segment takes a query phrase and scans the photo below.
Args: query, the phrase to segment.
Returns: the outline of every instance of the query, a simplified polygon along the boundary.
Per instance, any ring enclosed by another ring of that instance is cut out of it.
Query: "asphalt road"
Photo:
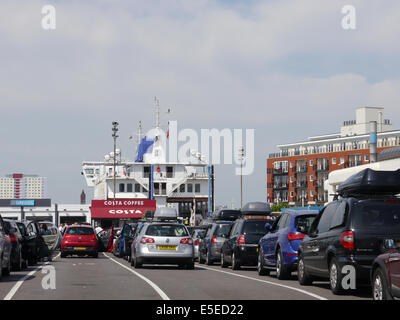
[[[250,299],[265,300],[338,300],[371,299],[369,287],[362,287],[346,295],[336,296],[331,293],[327,282],[318,282],[310,286],[300,286],[294,273],[290,280],[281,281],[276,279],[273,272],[268,276],[259,276],[254,268],[246,268],[236,271],[226,268],[222,269],[219,265],[209,266],[196,264],[195,270],[185,270],[179,269],[175,266],[146,266],[141,269],[132,269],[129,263],[122,259],[114,257],[111,253],[99,254],[99,258],[62,258],[58,257],[48,264],[41,264],[19,272],[12,272],[11,276],[3,278],[0,282],[0,299],[25,300],[73,300],[104,299],[143,300],[161,299],[182,300],[190,299],[199,300],[246,300]],[[50,277],[55,269],[55,278]]]

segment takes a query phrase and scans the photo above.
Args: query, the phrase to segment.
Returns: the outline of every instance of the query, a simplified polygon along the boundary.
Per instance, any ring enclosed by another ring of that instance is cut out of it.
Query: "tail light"
[[[149,237],[142,237],[140,241],[140,243],[144,244],[149,243],[155,243],[154,239]]]
[[[306,234],[300,233],[289,233],[288,232],[287,237],[289,241],[296,240],[300,240],[304,239],[305,235]]]
[[[217,243],[216,239],[217,239],[215,235],[213,235],[211,241],[212,244],[216,244]]]
[[[350,250],[354,250],[354,232],[352,231],[346,231],[342,233],[340,237],[340,242],[344,249],[345,248]]]
[[[245,245],[245,239],[244,235],[240,235],[237,241],[237,244],[240,245]]]
[[[180,243],[183,244],[191,245],[193,244],[193,240],[190,238],[184,238],[180,240]]]
[[[16,242],[18,240],[16,236],[11,234],[10,233],[9,238],[11,242]]]
[[[200,242],[199,239],[196,239],[194,243],[194,245],[197,245],[195,246],[199,245]]]

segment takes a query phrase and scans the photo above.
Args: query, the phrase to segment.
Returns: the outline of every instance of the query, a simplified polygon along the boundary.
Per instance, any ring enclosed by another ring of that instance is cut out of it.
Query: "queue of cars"
[[[48,232],[44,234],[41,233],[39,223],[35,221],[19,221],[8,219],[3,219],[0,215],[0,277],[9,275],[11,271],[19,271],[24,269],[28,266],[37,264],[38,261],[44,258],[49,258],[51,253],[47,244],[55,244],[50,241],[51,237],[56,243],[54,247],[55,249],[60,242],[60,235],[58,230],[53,228],[50,222]]]

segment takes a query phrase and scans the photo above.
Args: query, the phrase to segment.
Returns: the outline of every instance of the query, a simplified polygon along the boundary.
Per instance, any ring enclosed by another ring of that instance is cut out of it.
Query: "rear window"
[[[9,234],[10,233],[12,235],[17,236],[21,235],[20,234],[19,230],[13,225],[9,222],[8,221],[4,221],[4,224],[5,228]]]
[[[181,225],[150,225],[147,229],[145,234],[150,236],[171,237],[181,237],[188,236],[188,233],[185,227]]]
[[[265,228],[266,222],[267,221],[249,221],[245,223],[245,224],[243,232],[244,233],[248,235],[263,235],[267,233],[266,226]]]
[[[218,224],[216,227],[214,234],[217,237],[222,237],[223,235],[227,236],[229,233],[232,225],[230,224]]]
[[[400,203],[372,202],[365,202],[363,203],[362,202],[354,204],[353,208],[354,226],[358,228],[369,228],[381,231],[383,230],[387,231],[387,230],[396,232],[400,233]]]
[[[295,219],[295,227],[296,231],[300,226],[304,226],[308,231],[310,229],[311,225],[316,217],[316,215],[300,215],[302,216],[297,216]]]
[[[21,223],[17,223],[17,225],[19,229],[21,234],[24,235],[26,234],[26,227]]]
[[[66,234],[71,235],[93,235],[94,233],[93,229],[91,228],[76,227],[72,227],[67,229]]]

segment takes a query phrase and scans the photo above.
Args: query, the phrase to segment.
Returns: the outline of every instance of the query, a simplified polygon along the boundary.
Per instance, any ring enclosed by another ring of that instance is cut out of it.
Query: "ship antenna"
[[[139,121],[138,136],[139,143],[141,142],[142,132],[142,123],[143,122]]]
[[[159,101],[156,96],[154,99],[155,101],[155,108],[156,124],[156,128],[159,128],[160,126],[160,108]]]

